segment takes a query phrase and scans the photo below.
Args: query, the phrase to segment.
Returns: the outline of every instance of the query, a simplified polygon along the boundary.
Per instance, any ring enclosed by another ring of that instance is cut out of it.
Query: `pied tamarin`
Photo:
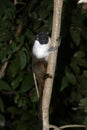
[[[38,85],[39,89],[38,87],[39,93],[39,117],[41,130],[43,129],[42,112],[42,99],[43,95],[44,83],[46,78],[51,78],[51,76],[45,72],[47,71],[48,58],[50,51],[49,52],[50,48],[49,50],[50,46],[50,38],[47,33],[41,33],[37,35],[33,46],[32,53],[32,69],[34,74],[35,74]]]

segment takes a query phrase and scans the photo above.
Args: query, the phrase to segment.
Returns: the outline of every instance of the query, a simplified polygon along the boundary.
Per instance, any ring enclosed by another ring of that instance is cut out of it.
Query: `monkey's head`
[[[36,37],[36,40],[40,42],[39,43],[43,45],[44,44],[48,44],[49,40],[49,37],[47,33],[44,33],[43,32],[39,33]]]

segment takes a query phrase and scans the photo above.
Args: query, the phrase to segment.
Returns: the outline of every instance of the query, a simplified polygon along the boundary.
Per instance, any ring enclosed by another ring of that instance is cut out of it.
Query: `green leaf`
[[[82,59],[77,59],[78,65],[82,67],[86,67],[87,69],[87,60],[84,58],[80,58]]]
[[[14,98],[16,104],[17,104],[19,99],[20,99],[20,95],[17,93]]]
[[[14,60],[13,60],[9,67],[9,71],[11,72],[11,76],[14,77],[15,77],[17,73],[18,73],[20,69],[19,70],[20,66],[19,68],[20,62],[19,57],[18,57]]]
[[[4,112],[4,104],[2,98],[0,98],[0,108],[1,112]]]
[[[0,90],[9,90],[7,91],[11,90],[10,86],[5,82],[2,80],[0,80]]]
[[[22,49],[19,53],[20,61],[20,69],[23,70],[26,65],[26,61],[27,63],[26,58],[27,58],[25,53]]]
[[[77,63],[77,60],[74,58],[73,57],[71,64],[70,65],[73,70],[75,74],[79,74],[80,72],[80,68]]]
[[[17,45],[19,46],[17,47],[21,48],[24,43],[25,36],[23,35],[19,36],[21,37],[15,37],[18,39],[16,39],[18,43],[21,43]]]
[[[30,44],[33,44],[34,40],[34,36],[32,31],[28,29],[27,28],[25,35],[26,35],[28,39]]]
[[[34,83],[33,79],[33,75],[31,74],[27,75],[29,76],[25,76],[25,78],[23,82],[21,87],[21,91],[25,92],[31,89]]]
[[[14,79],[13,80],[11,84],[13,89],[16,89],[19,85],[23,78],[23,75],[19,74],[21,75],[19,75]]]
[[[84,120],[84,124],[87,125],[87,115]],[[87,128],[85,129],[87,130]]]
[[[35,103],[38,101],[38,96],[36,90],[35,90],[31,92],[33,93],[30,95],[30,97],[32,102]]]
[[[86,96],[87,94],[87,90],[86,92],[87,88],[87,79],[83,77],[79,79],[79,93],[83,94],[82,95],[82,96]]]
[[[26,105],[26,101],[24,99],[20,98],[17,103],[18,107],[22,107]]]
[[[9,48],[8,48],[11,54],[15,53],[16,52],[21,48],[22,44],[23,43],[16,45],[16,42],[12,42],[9,46]]]
[[[82,96],[79,92],[77,96],[77,91],[73,91],[72,90],[70,99],[74,102],[79,102],[82,97]]]
[[[66,72],[66,77],[68,82],[74,85],[76,84],[76,79],[73,73]]]
[[[3,62],[7,61],[11,56],[10,51],[9,53],[8,48],[3,48],[2,46],[2,50],[0,52],[0,60]]]
[[[74,55],[74,57],[79,58],[83,58],[85,55],[86,54],[82,51],[77,51]]]
[[[84,112],[87,113],[87,97],[83,98],[80,100],[79,106],[83,107],[84,108]]]
[[[79,106],[87,106],[87,97],[83,98],[80,100]]]
[[[87,112],[87,106],[85,106],[84,111],[86,114]]]
[[[84,70],[83,73],[83,75],[86,79],[87,77],[87,70]]]
[[[80,42],[80,30],[76,28],[71,28],[70,32],[71,34],[71,36],[76,45],[79,46]]]

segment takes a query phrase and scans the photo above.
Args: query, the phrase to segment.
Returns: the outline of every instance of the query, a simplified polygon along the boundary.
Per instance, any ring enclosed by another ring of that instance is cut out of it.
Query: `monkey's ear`
[[[40,35],[38,33],[35,37],[35,40],[39,40],[38,36]]]

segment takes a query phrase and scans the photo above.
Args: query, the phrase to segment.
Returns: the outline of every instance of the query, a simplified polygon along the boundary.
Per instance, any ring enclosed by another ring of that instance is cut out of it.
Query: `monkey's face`
[[[39,43],[43,45],[44,44],[48,44],[49,40],[49,37],[47,33],[42,33],[44,32],[41,33],[36,36],[36,40],[40,42]]]

